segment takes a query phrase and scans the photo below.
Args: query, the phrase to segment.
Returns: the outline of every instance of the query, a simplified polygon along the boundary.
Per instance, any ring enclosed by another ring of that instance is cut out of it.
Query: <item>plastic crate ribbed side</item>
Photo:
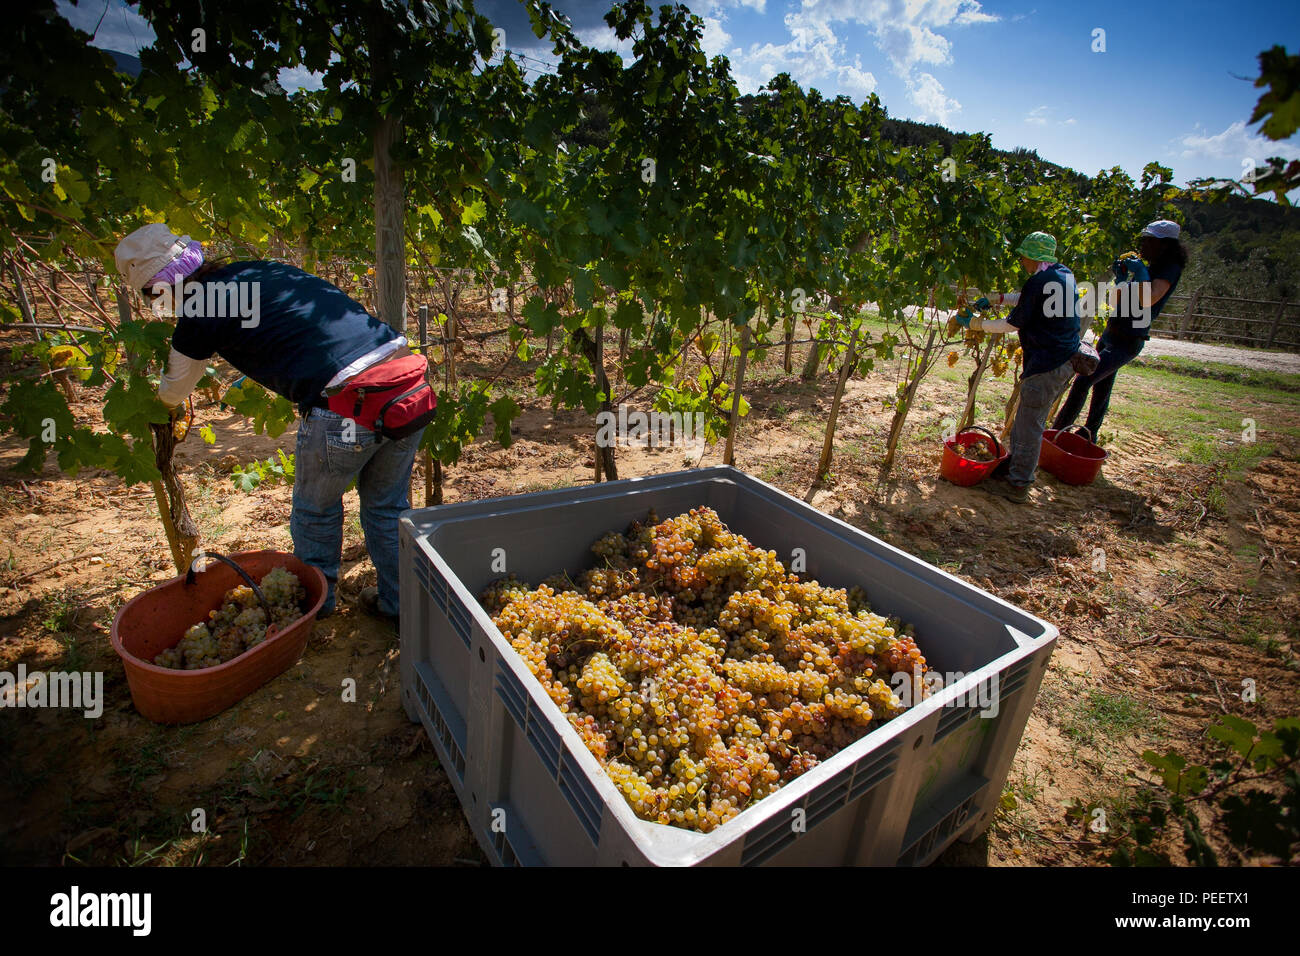
[[[926,865],[956,839],[978,836],[991,819],[1057,635],[1052,626],[734,469],[720,467],[408,512],[402,519],[402,683],[407,714],[424,725],[455,787],[473,832],[489,858],[497,864],[723,865],[876,864]],[[730,527],[788,560],[797,547],[807,563],[805,575],[832,586],[866,585],[874,609],[913,622],[932,668],[965,676],[707,835],[639,821],[560,712],[473,597],[501,571],[497,559],[505,553],[510,571],[533,583],[559,569],[576,572],[587,565],[591,541],[644,515],[651,506],[664,518],[698,505],[711,505]],[[996,708],[966,704],[994,679],[999,689]]]

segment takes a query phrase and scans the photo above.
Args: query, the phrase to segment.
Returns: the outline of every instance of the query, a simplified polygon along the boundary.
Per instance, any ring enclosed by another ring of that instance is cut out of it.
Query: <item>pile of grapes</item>
[[[989,447],[984,442],[976,440],[968,444],[959,446],[961,456],[966,459],[981,462],[987,462],[994,461],[997,457]]]
[[[912,636],[900,634],[900,624],[870,612],[862,589],[830,589],[787,572],[775,552],[761,550],[727,528],[711,508],[697,508],[661,523],[653,512],[623,533],[608,533],[591,547],[599,563],[573,581],[561,574],[532,589],[511,577],[496,581],[480,596],[484,607],[642,819],[708,832],[905,709],[890,685],[895,672],[920,676],[927,666]]]
[[[187,630],[179,643],[155,656],[153,663],[167,668],[193,670],[214,666],[229,661],[259,644],[269,636],[302,616],[301,603],[307,593],[296,575],[284,568],[274,568],[264,576],[259,585],[271,610],[271,621],[250,587],[242,585],[227,591],[220,609],[209,612],[209,620],[195,624]]]

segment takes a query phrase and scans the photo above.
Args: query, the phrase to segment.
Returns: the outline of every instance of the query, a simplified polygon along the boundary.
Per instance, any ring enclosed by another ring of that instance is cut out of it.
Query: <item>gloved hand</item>
[[[1112,269],[1116,283],[1122,283],[1128,281],[1128,267],[1131,260],[1123,258],[1119,258],[1114,261],[1112,265]]]
[[[992,305],[988,298],[982,296],[974,302],[974,307],[977,311],[982,312],[986,311],[992,308]]]
[[[964,307],[955,314],[953,319],[964,328],[969,328],[974,314],[969,309]]]
[[[1127,271],[1130,281],[1146,282],[1150,281],[1150,275],[1147,266],[1139,259],[1130,259],[1125,261],[1127,267]]]

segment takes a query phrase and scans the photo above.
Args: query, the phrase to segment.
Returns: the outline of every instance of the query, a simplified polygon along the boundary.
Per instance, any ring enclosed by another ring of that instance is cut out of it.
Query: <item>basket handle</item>
[[[252,590],[266,615],[268,628],[272,626],[272,614],[270,606],[259,586],[243,568],[230,558],[218,553],[203,551],[201,556],[219,561],[233,568],[248,585]],[[187,571],[185,581],[186,586],[192,586],[195,582],[197,575],[195,565],[199,559],[195,557]]]
[[[1059,430],[1060,432],[1065,433],[1073,431],[1077,433],[1081,431],[1083,435],[1090,443],[1095,444],[1095,440],[1089,429],[1084,425],[1072,425]]]
[[[997,437],[989,429],[976,425],[972,425],[960,430],[954,437],[954,442],[963,434],[967,432],[979,432],[989,437],[993,442],[996,457],[1001,457],[1003,452],[1001,444]]]

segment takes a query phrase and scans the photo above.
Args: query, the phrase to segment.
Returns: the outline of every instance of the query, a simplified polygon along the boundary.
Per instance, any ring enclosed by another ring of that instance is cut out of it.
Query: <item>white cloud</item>
[[[283,68],[279,70],[277,78],[281,86],[289,92],[295,92],[300,89],[319,90],[323,87],[323,74],[311,71],[305,67],[300,66],[292,68]]]
[[[838,77],[841,88],[845,90],[855,99],[864,99],[875,90],[877,83],[875,76],[871,72],[862,70],[861,58],[856,58],[853,66],[841,66],[838,70]]]
[[[952,115],[962,110],[961,104],[945,94],[943,86],[932,74],[923,72],[908,80],[909,97],[919,110],[916,118],[921,121],[936,121],[945,126],[949,125]]]
[[[1052,108],[1047,105],[1040,105],[1031,110],[1024,116],[1023,121],[1026,125],[1037,126],[1046,126],[1050,123],[1055,125],[1069,127],[1077,124],[1077,120],[1072,117],[1062,120],[1054,120],[1052,116]]]
[[[1049,108],[1045,105],[1033,108],[1025,117],[1024,121],[1026,124],[1039,126],[1046,125],[1047,121],[1046,114]]]
[[[998,21],[998,17],[984,11],[979,0],[801,0],[800,6],[786,13],[783,20],[788,35],[784,42],[769,41],[731,52],[732,71],[742,91],[752,92],[777,73],[787,72],[804,86],[818,86],[830,93],[845,92],[860,100],[877,88],[876,76],[863,68],[859,58],[851,56],[847,42],[857,27],[867,33],[887,59],[893,72],[904,81],[921,118],[946,122],[962,107],[946,93],[934,74],[917,70],[922,66],[941,66],[952,62],[950,34],[953,29]],[[763,0],[696,0],[691,8],[726,18],[721,6],[761,9]]]
[[[1182,136],[1178,141],[1183,147],[1182,156],[1186,158],[1198,157],[1225,160],[1240,163],[1247,159],[1261,165],[1267,157],[1279,156],[1286,160],[1300,159],[1300,147],[1284,141],[1272,141],[1247,129],[1245,121],[1236,121],[1219,133],[1210,135],[1198,126],[1196,131]]]
[[[725,12],[730,9],[747,8],[761,14],[765,12],[766,0],[688,0],[687,5],[693,13],[703,18],[720,15],[725,19]]]
[[[723,53],[726,47],[731,42],[732,37],[725,29],[721,19],[713,17],[703,17],[704,31],[701,41],[701,47],[710,58]]]

